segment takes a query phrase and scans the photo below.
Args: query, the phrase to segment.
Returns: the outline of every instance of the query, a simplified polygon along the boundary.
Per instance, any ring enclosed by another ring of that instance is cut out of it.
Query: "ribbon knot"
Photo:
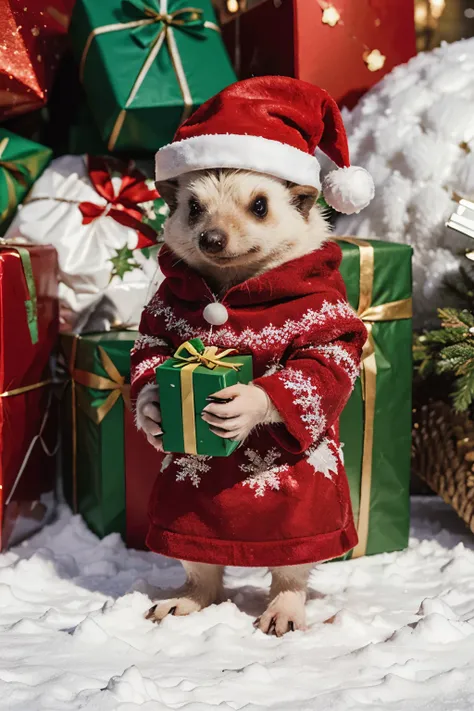
[[[135,230],[138,235],[136,250],[151,246],[156,243],[157,234],[153,227],[143,222],[144,212],[140,207],[140,203],[157,200],[160,196],[156,190],[148,188],[143,175],[140,171],[132,169],[128,166],[122,167],[123,174],[121,184],[116,193],[114,189],[108,163],[104,158],[88,156],[88,171],[91,183],[98,194],[107,201],[106,205],[100,205],[89,202],[81,202],[78,207],[83,216],[82,224],[88,224],[102,216],[110,217],[120,224]]]
[[[219,366],[237,371],[244,364],[240,363],[229,363],[222,360],[232,353],[238,352],[235,348],[230,348],[218,353],[218,348],[215,346],[204,346],[201,340],[196,338],[185,342],[180,345],[176,351],[173,357],[179,361],[173,367],[177,368],[184,367],[188,365],[202,365],[207,368],[212,370]]]

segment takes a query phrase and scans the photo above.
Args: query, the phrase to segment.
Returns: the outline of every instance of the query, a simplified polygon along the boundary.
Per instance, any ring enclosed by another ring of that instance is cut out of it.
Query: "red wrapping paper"
[[[50,379],[49,361],[58,334],[58,298],[57,294],[58,272],[56,251],[50,246],[28,247],[37,295],[38,341],[33,345],[24,302],[29,298],[23,263],[14,247],[4,246],[0,243],[0,478],[2,499],[0,514],[1,550],[39,528],[52,508],[56,457],[47,455],[43,446],[53,451],[56,437],[55,407],[50,385],[23,393],[4,396],[8,392]],[[42,437],[34,442],[28,458],[28,451],[36,436],[40,433],[44,421]],[[26,458],[27,463],[19,479],[19,473]]]
[[[317,0],[286,0],[278,3],[269,0],[223,26],[223,37],[240,79],[256,75],[277,74],[291,76],[316,84],[327,90],[340,105],[352,108],[366,91],[397,65],[407,61],[416,53],[413,0],[334,0],[320,5],[333,5],[340,14],[340,21],[334,28],[322,23],[322,9]],[[386,58],[383,68],[370,72],[363,58],[364,51],[378,49]]]
[[[71,0],[50,0],[46,3],[39,0],[6,0],[2,5],[2,17],[0,33],[0,120],[36,109],[46,104],[54,75],[63,51],[67,44],[67,30],[73,3]]]
[[[148,530],[148,507],[155,478],[160,469],[161,460],[159,454],[147,441],[143,433],[137,430],[132,413],[125,408],[124,417],[126,497],[126,542],[129,547],[140,549],[147,549],[145,541]]]

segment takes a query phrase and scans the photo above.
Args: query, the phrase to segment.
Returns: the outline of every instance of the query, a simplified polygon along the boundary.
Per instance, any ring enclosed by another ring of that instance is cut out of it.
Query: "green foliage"
[[[474,403],[474,314],[466,309],[445,308],[438,311],[442,328],[421,334],[415,338],[413,351],[415,363],[419,374],[423,377],[433,374],[451,376],[455,383],[453,394],[453,402],[457,411],[465,411]]]

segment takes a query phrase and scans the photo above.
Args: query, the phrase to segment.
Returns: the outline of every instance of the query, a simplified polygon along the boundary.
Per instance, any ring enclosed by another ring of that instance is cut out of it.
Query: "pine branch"
[[[443,375],[447,374],[453,379],[455,386],[453,393],[453,403],[458,412],[468,409],[474,401],[474,314],[466,310],[460,310],[452,308],[446,308],[438,310],[442,328],[424,333],[415,340],[413,352],[419,375],[424,378],[432,374]]]
[[[453,401],[455,409],[459,412],[466,411],[471,405],[474,399],[474,369],[471,364],[470,370],[460,377],[457,381],[453,394]]]

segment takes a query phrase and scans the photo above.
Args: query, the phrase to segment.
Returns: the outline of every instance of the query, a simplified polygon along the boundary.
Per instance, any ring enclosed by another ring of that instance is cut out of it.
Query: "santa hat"
[[[369,204],[374,194],[373,180],[365,169],[350,165],[347,139],[341,115],[336,103],[325,90],[303,81],[281,76],[251,78],[231,85],[205,103],[186,121],[180,126],[172,143],[161,148],[156,155],[156,181],[170,180],[190,171],[221,168],[243,169],[271,175],[300,185],[306,185],[321,189],[320,164],[314,153],[319,148],[339,167],[327,175],[321,188],[326,202],[338,211],[347,214],[357,213]]]

